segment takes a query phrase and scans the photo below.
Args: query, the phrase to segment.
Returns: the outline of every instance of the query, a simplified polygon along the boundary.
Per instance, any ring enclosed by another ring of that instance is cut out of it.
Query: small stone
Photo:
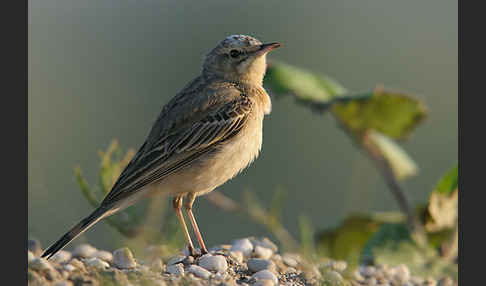
[[[276,244],[266,237],[262,239],[260,239],[250,238],[250,240],[255,247],[258,245],[259,246],[272,250],[272,252],[277,252],[278,250],[278,248]]]
[[[95,252],[94,252],[91,257],[98,258],[109,263],[112,263],[113,261],[113,255],[111,252],[103,250],[99,250]]]
[[[360,266],[359,268],[360,274],[364,276],[365,277],[369,277],[374,275],[376,271],[376,269],[372,266]]]
[[[376,286],[377,284],[377,279],[374,277],[370,277],[366,279],[365,280],[365,284],[371,286]]]
[[[254,253],[256,257],[264,259],[268,259],[273,255],[273,251],[271,249],[257,245],[254,249]]]
[[[113,256],[113,261],[116,267],[120,268],[121,269],[129,269],[134,268],[136,267],[136,263],[132,253],[129,249],[125,247],[125,248],[118,249],[114,251]]]
[[[70,264],[76,268],[80,270],[85,271],[85,267],[83,263],[79,260],[75,258],[74,259],[70,259],[72,260],[68,263]]]
[[[263,270],[267,270],[274,271],[276,266],[274,262],[270,260],[267,260],[259,258],[250,258],[247,263],[249,271],[253,272],[251,273],[258,272]]]
[[[72,253],[72,256],[75,257],[87,258],[92,256],[97,250],[97,249],[92,246],[88,244],[82,244],[77,246],[76,246]]]
[[[41,243],[37,240],[33,239],[29,239],[28,242],[28,250],[29,250],[36,256],[40,256],[42,253]]]
[[[66,271],[71,272],[75,270],[77,268],[75,267],[71,264],[66,264],[64,265],[63,266],[63,267]]]
[[[282,258],[284,263],[289,266],[292,267],[296,267],[298,265],[298,261],[291,256],[287,254],[284,254]]]
[[[332,270],[331,271],[327,271],[324,277],[325,277],[326,281],[330,282],[331,285],[338,285],[342,284],[343,280],[343,278],[339,272]]]
[[[38,257],[36,257],[29,263],[29,267],[34,270],[40,271],[53,270],[54,270],[54,268],[46,259]]]
[[[426,279],[425,281],[423,281],[422,285],[425,286],[435,286],[437,285],[437,281],[433,280],[435,279],[430,278]]]
[[[164,266],[162,260],[159,258],[157,258],[153,260],[150,266],[150,269],[155,272],[159,273],[164,271]]]
[[[243,239],[235,240],[232,244],[230,251],[235,251],[237,250],[242,252],[244,256],[248,256],[252,253],[253,249],[253,245],[248,238]]]
[[[186,257],[186,256],[181,255],[177,255],[172,257],[168,260],[167,265],[172,265],[180,263],[182,263]]]
[[[229,256],[235,260],[239,263],[241,264],[243,261],[244,257],[242,252],[238,250],[234,250],[229,252]]]
[[[35,257],[33,253],[29,250],[28,251],[28,260],[29,264],[34,258],[35,260]]]
[[[228,268],[227,262],[225,258],[226,257],[224,257],[220,255],[215,255],[215,256],[208,254],[206,254],[200,258],[198,264],[202,267],[210,271],[223,272]]]
[[[278,283],[278,280],[275,274],[268,270],[264,270],[257,272],[250,277],[250,280],[253,280],[252,279],[256,281],[263,280],[270,280],[276,284]]]
[[[274,281],[267,279],[263,279],[265,280],[260,280],[255,282],[255,283],[252,284],[252,286],[276,286],[276,283],[275,285]]]
[[[403,264],[402,264],[395,267],[394,268],[395,272],[393,276],[393,280],[395,280],[397,285],[398,284],[400,285],[402,284],[410,279],[410,272],[407,266]]]
[[[184,266],[183,268],[182,264],[174,264],[172,265],[168,265],[166,269],[166,272],[174,275],[184,275]]]
[[[93,267],[100,269],[105,269],[110,267],[110,265],[106,262],[100,259],[95,257],[92,257],[85,260],[84,261],[86,265],[86,266]]]
[[[61,264],[66,263],[70,260],[72,256],[70,252],[62,250],[61,250],[58,252],[50,258],[51,261]]]
[[[187,272],[192,273],[197,277],[204,278],[202,279],[207,279],[211,276],[211,272],[210,272],[202,267],[201,267],[197,265],[190,265],[187,270]]]
[[[334,261],[332,264],[332,268],[337,271],[340,272],[341,272],[345,271],[347,267],[347,263],[344,261]]]
[[[54,282],[53,286],[72,286],[73,284],[72,282],[68,281],[59,281],[55,283]]]

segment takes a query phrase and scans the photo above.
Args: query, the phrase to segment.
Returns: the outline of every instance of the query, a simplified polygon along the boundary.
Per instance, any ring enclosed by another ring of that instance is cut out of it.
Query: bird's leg
[[[196,197],[195,193],[190,193],[184,205],[185,208],[190,220],[195,233],[196,237],[201,248],[201,253],[204,254],[208,253],[206,247],[194,216],[192,212],[192,207]]]
[[[183,216],[182,212],[183,196],[178,196],[173,199],[173,207],[180,222],[182,226],[185,237],[188,244],[188,249],[191,255],[194,256],[195,254],[194,247],[189,233],[184,219]]]

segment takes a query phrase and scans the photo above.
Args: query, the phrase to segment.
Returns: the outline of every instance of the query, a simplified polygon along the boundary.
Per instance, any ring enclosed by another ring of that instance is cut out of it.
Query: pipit
[[[242,35],[232,35],[220,42],[205,58],[201,74],[190,82],[165,105],[150,131],[148,137],[121,174],[98,208],[76,225],[43,253],[42,257],[49,258],[98,221],[131,205],[139,199],[162,193],[173,195],[173,207],[182,227],[190,253],[197,255],[181,211],[184,206],[203,254],[208,253],[191,208],[196,197],[208,193],[235,176],[258,156],[262,145],[262,126],[264,115],[269,114],[271,110],[271,101],[262,84],[266,68],[266,53],[280,46],[280,42],[264,44],[253,37]]]

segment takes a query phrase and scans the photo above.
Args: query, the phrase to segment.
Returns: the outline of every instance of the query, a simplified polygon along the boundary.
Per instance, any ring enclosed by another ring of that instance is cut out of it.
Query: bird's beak
[[[260,49],[256,51],[256,54],[259,55],[263,55],[281,46],[281,43],[277,42],[273,42],[275,43],[269,43],[260,45]]]

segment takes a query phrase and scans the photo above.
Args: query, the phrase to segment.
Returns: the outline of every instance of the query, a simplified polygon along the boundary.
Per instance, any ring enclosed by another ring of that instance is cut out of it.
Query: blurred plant
[[[153,243],[162,243],[171,247],[178,248],[182,247],[183,243],[182,234],[175,218],[171,212],[166,212],[167,208],[165,202],[165,196],[161,196],[153,199],[148,202],[141,202],[121,212],[106,218],[107,223],[115,229],[123,236],[130,239],[139,239]],[[80,166],[74,169],[75,177],[84,196],[93,207],[98,207],[103,198],[106,196],[126,165],[127,165],[136,152],[130,148],[124,155],[116,139],[113,139],[106,151],[99,151],[100,163],[100,168],[98,185],[91,186],[83,176]],[[140,244],[136,240],[133,244],[135,248]]]
[[[338,259],[346,260],[351,267],[356,266],[361,263],[370,264],[382,263],[392,265],[397,265],[401,263],[406,263],[414,274],[425,276],[438,277],[445,275],[452,276],[457,279],[457,264],[455,260],[457,256],[458,219],[457,214],[457,166],[441,178],[431,194],[427,205],[423,208],[418,208],[417,213],[426,227],[427,244],[423,245],[415,242],[406,226],[406,219],[398,213],[364,214],[351,215],[342,222],[338,227],[320,232],[317,236],[317,251],[320,256],[328,256]],[[434,199],[439,195],[441,199]]]
[[[398,182],[417,173],[418,168],[414,162],[407,154],[394,140],[402,140],[407,138],[415,127],[425,118],[426,110],[422,102],[407,94],[385,90],[381,87],[377,87],[373,91],[360,93],[351,93],[336,81],[326,76],[309,72],[280,62],[274,62],[269,65],[264,83],[268,87],[272,94],[277,96],[292,95],[298,102],[320,113],[330,110],[342,129],[350,136],[355,144],[366,153],[380,171],[402,210],[407,215],[408,227],[418,241],[424,240],[423,230],[415,215],[405,194]]]

